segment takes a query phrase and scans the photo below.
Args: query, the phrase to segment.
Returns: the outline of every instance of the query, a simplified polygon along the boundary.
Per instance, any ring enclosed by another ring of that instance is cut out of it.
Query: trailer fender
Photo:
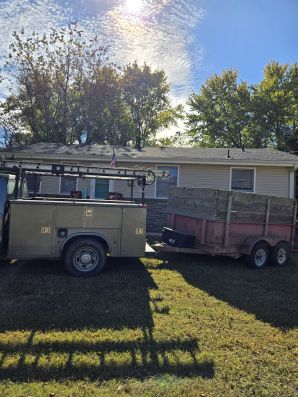
[[[76,233],[69,236],[63,243],[60,248],[61,256],[63,256],[68,246],[75,240],[81,238],[92,238],[97,240],[103,244],[106,249],[107,253],[111,253],[112,251],[111,245],[109,241],[105,236],[98,233],[93,233],[88,232],[84,233]]]
[[[250,236],[245,239],[245,240],[241,246],[240,251],[241,255],[250,255],[253,248],[258,242],[266,242],[269,246],[270,247],[274,247],[280,240],[280,238],[275,236]]]

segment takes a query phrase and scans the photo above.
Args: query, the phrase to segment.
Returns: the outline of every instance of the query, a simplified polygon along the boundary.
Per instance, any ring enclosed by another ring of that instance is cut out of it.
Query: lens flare
[[[143,0],[125,0],[125,8],[126,8],[128,13],[135,14],[139,14],[143,8],[144,5]]]

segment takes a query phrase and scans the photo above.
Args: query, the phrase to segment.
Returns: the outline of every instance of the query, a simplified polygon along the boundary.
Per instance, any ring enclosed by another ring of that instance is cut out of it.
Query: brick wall
[[[145,199],[145,203],[147,204],[147,232],[150,233],[161,233],[163,228],[166,224],[167,212],[167,200],[149,199]],[[135,201],[140,202],[140,199]]]

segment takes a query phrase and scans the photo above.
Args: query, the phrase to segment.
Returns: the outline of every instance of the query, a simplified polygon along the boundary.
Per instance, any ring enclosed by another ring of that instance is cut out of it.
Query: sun
[[[125,0],[125,7],[129,13],[134,14],[139,14],[143,8],[144,5],[143,0]]]

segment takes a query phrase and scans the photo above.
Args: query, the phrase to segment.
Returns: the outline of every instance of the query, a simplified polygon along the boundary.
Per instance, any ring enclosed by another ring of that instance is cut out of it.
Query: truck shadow
[[[162,374],[191,377],[198,376],[210,378],[214,376],[214,362],[200,359],[200,349],[196,339],[154,339],[154,312],[158,310],[158,315],[169,315],[169,307],[162,307],[162,302],[155,303],[149,296],[150,290],[158,288],[150,274],[139,260],[132,259],[111,261],[106,271],[97,277],[83,279],[71,277],[65,273],[62,262],[38,261],[31,261],[13,265],[8,263],[0,266],[0,379],[11,379],[17,381],[63,379],[94,379],[103,380],[132,377],[141,379]],[[5,338],[9,334],[17,336]],[[89,337],[95,333],[96,337]]]
[[[270,324],[281,329],[287,330],[298,326],[298,307],[297,303],[298,299],[298,256],[291,258],[289,265],[283,268],[268,266],[263,269],[251,269],[246,267],[243,260],[235,260],[230,258],[179,254],[163,254],[163,267],[180,272],[186,281],[195,287],[203,290],[215,297],[226,302],[231,305],[254,315],[257,319]]]

